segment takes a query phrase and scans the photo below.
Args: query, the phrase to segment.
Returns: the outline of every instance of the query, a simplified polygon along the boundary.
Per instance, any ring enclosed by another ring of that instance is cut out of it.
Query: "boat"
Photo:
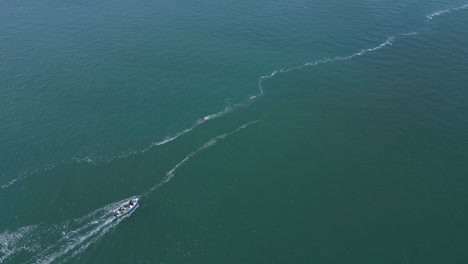
[[[113,211],[114,217],[117,218],[121,217],[129,213],[135,209],[138,203],[139,198],[133,198],[131,199],[118,207],[118,208]]]

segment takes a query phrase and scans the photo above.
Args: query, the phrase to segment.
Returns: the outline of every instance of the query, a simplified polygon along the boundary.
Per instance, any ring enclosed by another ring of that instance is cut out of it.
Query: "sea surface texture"
[[[220,263],[455,264],[468,262],[468,0],[372,0],[342,1],[328,0],[250,1],[124,0],[109,1],[65,0],[3,0],[0,5],[0,264],[65,263],[116,264]],[[132,197],[140,197],[139,207],[126,216],[114,219],[111,211]]]

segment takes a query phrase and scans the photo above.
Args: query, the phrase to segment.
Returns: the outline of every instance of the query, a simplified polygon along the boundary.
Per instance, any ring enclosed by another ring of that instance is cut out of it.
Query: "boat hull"
[[[119,218],[131,212],[137,207],[139,198],[132,198],[127,202],[123,204],[121,204],[118,208],[113,211],[113,214],[115,218]]]

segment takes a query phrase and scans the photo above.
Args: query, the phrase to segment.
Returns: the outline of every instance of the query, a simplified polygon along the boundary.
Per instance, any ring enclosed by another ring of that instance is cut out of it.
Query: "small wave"
[[[461,6],[449,9],[442,10],[434,12],[426,16],[427,20],[431,20],[438,16],[444,15],[449,13],[462,10],[468,8],[468,4],[466,4]]]

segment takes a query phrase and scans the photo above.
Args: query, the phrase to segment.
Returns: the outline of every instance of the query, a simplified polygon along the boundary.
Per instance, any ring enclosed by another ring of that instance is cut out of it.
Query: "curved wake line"
[[[68,162],[62,162],[55,164],[43,169],[36,169],[19,174],[19,176],[1,185],[0,184],[0,189],[4,189],[8,188],[27,177],[34,174],[46,172],[55,168],[58,166],[65,165],[73,163],[85,163],[90,164],[96,166],[102,164],[110,163],[114,161],[124,159],[138,154],[142,154],[148,151],[153,148],[169,143],[186,134],[205,123],[205,122],[219,118],[227,114],[232,112],[238,108],[247,105],[242,103],[229,106],[224,109],[223,110],[203,117],[194,122],[191,127],[182,130],[171,136],[169,136],[160,141],[154,142],[149,145],[149,146],[142,150],[130,150],[124,151],[114,156],[102,157],[95,157],[91,156],[81,157],[74,157]]]
[[[18,177],[13,179],[6,183],[2,185],[0,185],[1,190],[2,189],[5,189],[11,186],[17,182],[17,181],[22,180],[27,175],[23,174]]]
[[[386,41],[377,46],[371,48],[363,49],[355,53],[348,56],[338,56],[331,58],[327,58],[311,62],[308,62],[299,66],[288,68],[284,68],[274,71],[268,75],[261,76],[258,81],[258,94],[250,96],[243,102],[232,105],[225,108],[221,111],[205,116],[197,120],[189,127],[163,139],[163,140],[151,143],[149,146],[142,150],[130,150],[122,152],[117,155],[105,158],[94,157],[72,158],[72,162],[91,164],[96,166],[101,164],[110,163],[114,161],[124,159],[138,154],[142,154],[156,147],[169,143],[190,132],[207,122],[224,116],[235,111],[239,108],[248,106],[252,104],[256,98],[262,96],[264,93],[264,81],[270,79],[279,74],[302,69],[306,67],[315,66],[321,64],[330,63],[352,59],[381,49],[387,46],[392,46],[396,36],[410,36],[418,34],[417,32],[411,32],[409,33],[404,33],[393,36],[387,38]],[[58,165],[54,165],[42,170],[35,170],[29,173],[25,173],[5,184],[0,186],[0,189],[4,189],[9,187],[29,175],[50,170],[56,167]],[[69,164],[70,162],[65,162],[59,165]]]
[[[66,247],[48,256],[42,258],[38,258],[36,262],[48,264],[52,262],[58,258],[61,257],[78,246],[82,244],[88,239],[92,236],[98,233],[104,228],[111,224],[114,219],[110,218],[103,223],[98,226],[87,233],[78,238],[71,243],[67,244]]]
[[[14,232],[5,231],[0,234],[0,263],[9,260],[22,252],[37,254],[27,263],[50,263],[59,259],[66,261],[81,253],[104,236],[108,231],[117,226],[119,222],[128,217],[136,210],[119,219],[114,220],[110,214],[112,209],[123,201],[119,201],[100,208],[83,217],[46,228],[36,225],[23,227]],[[221,111],[206,116],[196,121],[189,127],[159,141],[151,143],[147,148],[137,151],[128,151],[106,159],[101,159],[96,162],[94,158],[90,157],[72,159],[72,162],[83,162],[95,165],[119,159],[146,152],[151,149],[171,142],[195,129],[208,121],[221,117],[234,111],[238,108],[248,106],[258,97],[264,95],[264,81],[272,78],[278,74],[302,69],[309,66],[316,66],[320,64],[329,63],[351,59],[393,45],[396,36],[411,36],[419,33],[411,32],[396,35],[388,38],[378,46],[361,50],[348,56],[339,56],[332,58],[328,58],[306,63],[300,66],[276,70],[268,75],[261,76],[258,81],[258,94],[249,97],[241,103],[228,107]],[[164,179],[140,196],[146,196],[174,178],[177,170],[198,153],[215,145],[219,141],[260,121],[251,121],[231,132],[219,135],[206,142],[199,148],[177,163],[171,170],[167,172]],[[54,169],[56,165],[43,169],[38,169],[20,174],[18,177],[0,186],[0,189],[8,188],[29,175]],[[435,12],[427,16],[428,21],[441,15],[468,8],[468,4],[459,7]],[[49,242],[51,236],[60,237],[54,242]],[[71,162],[59,163],[66,164]]]
[[[114,228],[124,219],[130,216],[135,210],[120,218],[115,219],[112,214],[112,210],[128,199],[125,199],[120,201],[108,204],[80,218],[73,220],[60,223],[51,227],[42,227],[39,225],[23,227],[14,232],[10,232],[6,231],[0,234],[0,263],[6,260],[13,258],[22,252],[28,252],[34,256],[26,263],[41,263],[48,264],[58,262],[65,262],[75,257],[83,252],[90,246],[98,241],[113,228]],[[182,160],[177,163],[171,170],[167,172],[165,178],[159,183],[151,188],[145,193],[139,196],[142,197],[146,196],[169,181],[175,176],[175,172],[189,160],[200,152],[215,145],[220,141],[260,121],[256,120],[244,124],[230,132],[219,135],[206,142],[199,148],[195,151],[189,154]],[[55,242],[49,242],[48,236],[56,237]]]
[[[391,36],[383,43],[373,48],[363,49],[358,52],[351,55],[342,57],[338,56],[333,58],[328,58],[306,63],[300,66],[279,69],[274,71],[268,75],[261,76],[258,81],[258,94],[250,96],[243,102],[232,105],[227,107],[221,111],[205,116],[197,120],[189,127],[163,139],[163,140],[151,143],[149,146],[142,150],[130,150],[122,152],[117,155],[104,158],[94,157],[91,156],[78,158],[72,158],[72,162],[65,162],[60,164],[60,166],[74,162],[79,163],[86,163],[97,166],[101,164],[110,163],[114,161],[124,159],[138,154],[142,154],[154,148],[171,142],[188,133],[207,122],[224,116],[235,111],[239,108],[248,106],[253,103],[255,98],[262,96],[264,93],[264,81],[272,78],[278,74],[285,73],[295,70],[299,70],[311,66],[316,66],[320,64],[329,63],[351,59],[355,57],[364,55],[368,53],[373,52],[393,44],[395,36]],[[1,189],[8,188],[20,180],[24,179],[26,176],[40,172],[44,172],[56,167],[58,165],[54,165],[42,170],[35,170],[29,173],[25,173],[5,184],[0,186]],[[417,34],[417,32],[412,32],[410,33],[398,34],[402,36],[408,36]]]
[[[41,169],[37,169],[30,171],[19,173],[19,176],[13,179],[8,182],[1,185],[0,184],[0,189],[5,189],[13,185],[17,182],[27,177],[27,176],[35,174],[41,172],[45,172],[53,169],[57,166],[55,165],[51,165],[51,166]]]
[[[259,79],[258,84],[259,94],[249,97],[251,99],[255,99],[255,98],[264,94],[264,81],[272,78],[278,74],[285,73],[296,70],[300,70],[306,67],[312,66],[316,66],[320,64],[330,63],[338,61],[348,60],[356,57],[361,56],[366,54],[383,48],[389,45],[393,45],[394,40],[396,36],[392,36],[387,38],[387,40],[381,44],[377,46],[372,48],[364,49],[351,55],[342,57],[338,56],[333,58],[327,58],[311,62],[308,62],[302,65],[294,67],[288,68],[284,68],[277,70],[273,71],[271,74],[262,76]],[[413,35],[418,33],[416,32],[409,33],[399,34],[400,35]]]
[[[233,135],[239,131],[244,129],[253,124],[255,124],[259,122],[259,120],[255,120],[257,121],[252,121],[244,124],[235,130],[231,132],[220,135],[217,136],[207,142],[201,147],[197,150],[196,151],[191,153],[184,159],[180,162],[172,169],[168,172],[167,172],[166,176],[167,176],[164,182],[168,182],[170,179],[174,177],[174,172],[180,167],[188,160],[199,152],[205,149],[215,145],[219,140],[222,140],[229,136]]]
[[[82,252],[89,246],[97,241],[113,228],[132,214],[135,210],[124,216],[118,219],[114,218],[112,211],[126,199],[118,202],[111,203],[93,211],[82,217],[73,220],[67,221],[47,227],[40,225],[25,226],[11,232],[7,230],[0,234],[0,263],[10,260],[15,262],[14,258],[22,253],[30,255],[30,259],[24,263],[46,263],[61,262]]]
[[[200,152],[215,145],[219,140],[223,140],[228,137],[246,128],[251,125],[252,125],[257,123],[261,121],[259,120],[248,122],[239,127],[235,130],[228,133],[223,134],[219,135],[204,143],[201,147],[187,155],[187,156],[175,165],[171,170],[166,173],[166,177],[159,183],[151,188],[145,193],[140,196],[143,197],[148,195],[163,185],[171,180],[175,175],[175,171],[185,164],[189,160]]]
[[[222,111],[212,114],[206,116],[202,118],[197,120],[196,122],[192,124],[192,126],[181,131],[172,136],[167,137],[163,140],[158,142],[150,143],[152,144],[148,147],[142,150],[141,153],[144,153],[154,147],[166,144],[186,134],[201,125],[207,121],[215,119],[223,116],[231,112],[236,108],[230,106],[228,107],[227,107]]]
[[[29,226],[18,229],[16,232],[5,232],[0,235],[0,263],[13,257],[22,252],[29,252],[35,255],[26,263],[40,263],[49,264],[58,261],[66,261],[85,251],[88,247],[98,241],[110,230],[115,227],[124,219],[130,216],[136,209],[121,218],[115,219],[111,213],[116,206],[129,199],[125,199],[120,201],[109,204],[93,211],[85,216],[71,221],[67,221],[57,225],[44,229],[39,226]],[[195,151],[189,154],[182,160],[175,165],[171,170],[167,172],[165,177],[162,181],[145,192],[140,197],[146,196],[172,179],[175,175],[175,171],[185,164],[189,160],[200,152],[215,145],[220,141],[260,121],[256,120],[244,124],[233,131],[219,135],[206,142],[199,148]],[[52,235],[58,238],[53,242],[41,241],[41,238],[49,236]]]
[[[106,211],[104,215],[98,219],[102,222],[100,225],[98,220],[92,221],[80,228],[75,231],[69,233],[79,234],[76,238],[70,239],[67,236],[67,241],[63,241],[63,238],[56,243],[60,248],[52,253],[50,253],[44,256],[37,257],[36,263],[40,263],[49,264],[62,257],[69,253],[73,250],[72,254],[67,259],[71,258],[79,254],[106,234],[110,230],[118,225],[122,221],[130,216],[137,209],[139,205],[137,207],[126,215],[116,219],[113,215]],[[115,209],[115,205],[122,202],[121,200],[120,202],[112,203],[103,207],[106,208],[111,206]],[[94,225],[98,225],[89,230],[84,230]],[[83,234],[79,233],[83,231]],[[63,247],[62,244],[66,244]],[[52,246],[48,248],[49,250]]]
[[[466,4],[461,6],[449,9],[442,10],[434,12],[426,16],[427,20],[431,20],[436,17],[439,16],[447,14],[453,12],[459,11],[468,8],[468,4]]]
[[[113,228],[122,220],[132,214],[129,214],[121,219],[114,220],[108,211],[117,205],[120,201],[96,210],[80,219],[74,220],[79,227],[66,233],[62,231],[62,237],[44,248],[44,245],[31,238],[38,236],[35,231],[39,227],[21,229],[17,235],[3,234],[4,237],[16,237],[15,243],[7,244],[3,242],[2,253],[2,261],[10,258],[22,251],[30,252],[37,255],[33,258],[38,263],[51,263],[57,260],[69,260],[82,252],[97,241]],[[208,115],[196,121],[189,127],[161,141],[155,142],[143,150],[137,151],[129,151],[106,161],[108,162],[146,152],[155,147],[169,143],[186,134],[208,121],[221,117],[232,112],[241,107],[247,106],[254,102],[254,99],[264,94],[264,81],[272,78],[278,74],[300,69],[325,63],[347,60],[379,50],[387,46],[392,46],[395,39],[395,35],[386,39],[386,41],[374,47],[361,50],[348,56],[339,56],[306,63],[300,66],[289,68],[284,68],[273,71],[270,75],[260,76],[258,84],[258,94],[247,98],[244,102],[228,107],[223,110],[213,114]],[[141,195],[143,197],[148,195],[175,177],[176,171],[197,154],[215,145],[220,141],[246,128],[251,125],[259,122],[258,120],[246,123],[231,132],[219,135],[206,142],[198,149],[190,153],[170,170],[166,174],[164,179],[160,182]],[[29,174],[23,174],[18,178],[0,187],[5,189]],[[98,164],[90,158],[74,160],[76,162],[85,162],[94,164]],[[60,224],[59,230],[67,229],[68,223]],[[47,228],[40,237],[46,233],[58,231]],[[412,32],[399,35],[406,36],[414,35],[418,32]],[[56,166],[52,166],[41,171],[46,171],[54,168]],[[32,259],[29,263],[34,262]],[[97,217],[100,213],[101,217]],[[84,221],[88,222],[83,224]]]

